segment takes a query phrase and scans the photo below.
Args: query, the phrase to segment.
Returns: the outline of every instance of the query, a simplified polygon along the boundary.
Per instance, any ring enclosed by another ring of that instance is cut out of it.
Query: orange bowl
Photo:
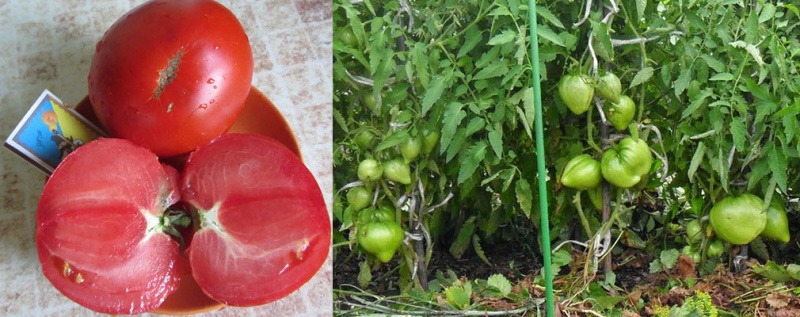
[[[255,87],[252,86],[245,103],[244,109],[228,132],[258,134],[268,136],[280,142],[302,159],[298,144],[294,134],[283,116],[271,101]],[[176,315],[183,315],[201,313],[220,309],[226,306],[210,298],[202,292],[192,276],[191,272],[187,269],[177,290],[169,296],[161,306],[152,312],[157,314]],[[88,97],[85,98],[75,106],[76,111],[96,125],[101,126],[94,113]],[[169,158],[164,161],[172,165],[182,166],[186,158],[185,154],[184,156]]]

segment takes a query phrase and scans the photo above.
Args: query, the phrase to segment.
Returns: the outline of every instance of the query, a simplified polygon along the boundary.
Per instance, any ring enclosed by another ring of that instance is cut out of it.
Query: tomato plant
[[[108,133],[116,137],[128,139],[151,150],[159,156],[170,156],[187,153],[219,136],[230,128],[243,108],[245,100],[249,92],[253,69],[253,59],[248,38],[236,17],[224,6],[212,0],[194,0],[176,1],[152,0],[133,9],[112,25],[97,44],[88,78],[89,96],[94,112]]]

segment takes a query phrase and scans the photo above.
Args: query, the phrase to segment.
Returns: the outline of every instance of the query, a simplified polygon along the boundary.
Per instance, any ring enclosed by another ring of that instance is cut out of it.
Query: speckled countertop
[[[240,19],[250,39],[253,50],[255,67],[253,85],[266,94],[282,112],[296,135],[306,164],[318,180],[329,207],[332,198],[331,41],[332,33],[331,0],[275,0],[263,1],[219,0]],[[28,0],[24,1],[0,0],[0,138],[4,140],[43,90],[47,88],[68,104],[75,104],[87,95],[87,76],[95,44],[116,19],[143,1],[139,0]],[[0,151],[2,182],[0,186],[0,280],[0,316],[92,316],[97,314],[74,303],[59,293],[42,275],[34,243],[36,205],[45,180],[44,173],[3,147]],[[308,283],[287,298],[264,306],[245,308],[226,308],[202,316],[326,316],[332,314],[332,269],[330,256],[323,269]]]

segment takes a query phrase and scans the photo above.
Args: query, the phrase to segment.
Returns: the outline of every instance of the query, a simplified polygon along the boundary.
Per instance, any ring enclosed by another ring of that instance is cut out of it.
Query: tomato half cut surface
[[[178,286],[180,274],[181,260],[178,243],[160,230],[160,219],[165,209],[179,199],[177,171],[159,162],[155,154],[126,140],[118,139],[98,139],[78,148],[63,160],[46,183],[38,205],[37,219],[36,244],[44,275],[64,295],[83,306],[99,312],[111,314],[136,314],[157,308]]]
[[[331,241],[331,226],[328,213],[319,187],[313,176],[298,157],[278,142],[265,136],[244,134],[226,134],[191,153],[183,171],[181,187],[183,199],[197,209],[200,221],[200,226],[187,250],[193,276],[202,290],[211,298],[232,306],[250,306],[268,303],[286,296],[310,280],[323,264],[328,254]]]

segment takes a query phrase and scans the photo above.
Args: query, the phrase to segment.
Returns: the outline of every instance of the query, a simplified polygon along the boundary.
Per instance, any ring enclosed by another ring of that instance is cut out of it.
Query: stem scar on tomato
[[[158,85],[153,94],[152,99],[157,99],[161,94],[167,85],[173,82],[177,75],[178,70],[178,66],[184,53],[183,51],[179,51],[174,57],[169,60],[168,66],[161,71],[159,73]],[[171,108],[170,106],[166,112],[170,112]]]

